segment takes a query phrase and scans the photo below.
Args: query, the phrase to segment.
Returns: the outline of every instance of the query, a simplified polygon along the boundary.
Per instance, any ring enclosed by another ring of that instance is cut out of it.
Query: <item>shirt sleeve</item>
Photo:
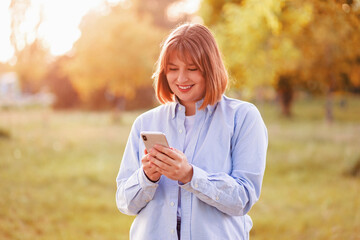
[[[116,181],[117,182],[116,203],[118,208],[122,213],[130,215],[136,215],[146,206],[148,202],[152,200],[158,186],[158,183],[151,182],[146,176],[141,166],[141,159],[139,159],[139,144],[140,134],[137,127],[139,123],[137,119],[134,123],[125,149],[120,168]]]
[[[196,195],[199,199],[208,204],[227,214],[236,216],[241,215],[245,215],[259,198],[265,167],[267,146],[268,144],[268,137],[266,128],[260,114],[255,106],[251,105],[243,121],[235,120],[234,133],[231,142],[232,171],[230,175],[225,173],[208,173],[202,169],[193,165],[193,175],[192,180],[188,183],[180,186],[184,189]],[[214,161],[221,161],[221,159],[214,159]]]

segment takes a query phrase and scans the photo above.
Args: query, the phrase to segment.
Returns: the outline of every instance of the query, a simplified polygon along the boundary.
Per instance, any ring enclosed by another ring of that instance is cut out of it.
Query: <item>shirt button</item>
[[[195,188],[198,188],[198,184],[196,182],[194,185]]]
[[[174,234],[175,232],[175,230],[173,229],[171,229],[171,234]]]
[[[176,204],[173,202],[171,202],[170,205],[173,206]]]
[[[182,109],[181,105],[179,108],[180,112]]]
[[[179,129],[179,130],[180,135],[183,131],[182,129]]]
[[[219,196],[216,196],[216,200],[218,201],[219,200]]]

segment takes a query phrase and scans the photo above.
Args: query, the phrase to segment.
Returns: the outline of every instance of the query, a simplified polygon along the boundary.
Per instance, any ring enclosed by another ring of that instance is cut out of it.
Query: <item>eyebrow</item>
[[[168,65],[177,66],[176,64],[169,62]],[[193,66],[197,66],[195,64],[192,63],[190,64],[187,65],[192,67]]]

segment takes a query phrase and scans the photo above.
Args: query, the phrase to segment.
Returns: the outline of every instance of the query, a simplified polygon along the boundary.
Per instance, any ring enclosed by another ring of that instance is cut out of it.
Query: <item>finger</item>
[[[143,168],[147,170],[153,167],[153,163],[152,165],[150,161],[151,157],[152,156],[148,155],[144,157],[141,161]]]
[[[182,152],[173,148],[168,148],[161,145],[155,145],[154,148],[155,149],[158,151],[159,151],[171,158],[174,159],[179,157],[179,153],[183,153]]]
[[[157,173],[156,168],[149,168],[148,171],[146,171],[149,175],[153,175]]]
[[[154,148],[150,150],[150,156],[159,160],[169,165],[172,165],[174,160],[168,157],[168,156],[161,152],[156,150],[155,148]]]
[[[172,166],[167,163],[156,158],[152,157],[151,158],[150,163],[155,165],[156,169],[156,170],[160,172],[164,170],[167,171],[171,168],[171,167]]]
[[[143,166],[144,171],[148,174],[151,175],[157,173],[157,167],[153,164],[152,164],[149,162],[144,165]]]
[[[181,151],[177,149],[173,149],[174,155],[174,159],[179,159],[180,161],[184,161],[188,162],[186,155]]]
[[[148,155],[148,153],[147,149],[144,149],[145,156],[147,153]]]
[[[142,164],[145,164],[149,162],[150,158],[150,157],[151,156],[148,155],[144,156],[141,160]]]

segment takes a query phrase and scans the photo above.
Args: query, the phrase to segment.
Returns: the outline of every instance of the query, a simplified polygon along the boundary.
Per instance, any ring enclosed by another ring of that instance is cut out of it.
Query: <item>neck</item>
[[[196,104],[194,103],[192,104],[188,104],[184,105],[185,107],[185,116],[190,116],[195,115],[196,111]]]

